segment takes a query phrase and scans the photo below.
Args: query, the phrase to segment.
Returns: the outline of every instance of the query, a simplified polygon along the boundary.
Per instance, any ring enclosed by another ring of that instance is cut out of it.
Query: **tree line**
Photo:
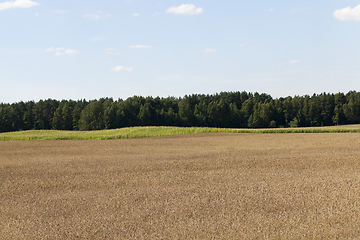
[[[188,95],[178,98],[173,97],[161,98],[134,96],[124,100],[120,99],[104,98],[90,101],[82,100],[64,100],[60,101],[51,99],[37,101],[19,102],[11,104],[0,103],[0,132],[39,129],[74,130],[96,130],[138,126],[188,126],[234,128],[264,128],[287,127],[302,127],[325,126],[360,123],[360,92],[351,91],[346,94],[342,93],[332,94],[326,93],[273,99],[269,94],[250,93],[244,92],[223,92],[211,95],[198,94]]]

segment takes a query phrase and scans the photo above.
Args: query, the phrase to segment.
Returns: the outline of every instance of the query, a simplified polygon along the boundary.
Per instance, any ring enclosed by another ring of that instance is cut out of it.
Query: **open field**
[[[197,127],[133,127],[107,130],[89,131],[72,131],[50,130],[35,130],[23,131],[0,133],[0,140],[76,140],[100,140],[111,139],[136,138],[160,136],[179,135],[193,133],[217,133],[221,132],[226,133],[322,133],[355,132],[360,132],[360,124],[355,125],[343,125],[339,126],[292,128],[280,128],[258,129],[239,129],[219,128]]]
[[[360,239],[360,133],[291,133],[287,134],[239,133],[199,133],[184,135],[99,141],[0,141],[0,239],[214,239]]]

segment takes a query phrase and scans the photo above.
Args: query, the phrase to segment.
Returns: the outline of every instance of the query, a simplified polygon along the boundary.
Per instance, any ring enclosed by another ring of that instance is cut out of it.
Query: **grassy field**
[[[0,141],[0,239],[360,239],[360,133],[295,133],[291,134],[235,133],[200,133],[151,138],[119,139],[100,141]]]
[[[360,132],[360,125],[345,125],[343,126],[320,127],[300,128],[284,128],[262,129],[238,129],[216,128],[187,127],[134,127],[109,130],[89,131],[70,131],[48,130],[35,130],[23,131],[4,133],[0,133],[0,140],[98,140],[111,139],[134,138],[161,136],[176,135],[194,133],[208,133],[212,132],[235,133],[324,133],[347,132]]]

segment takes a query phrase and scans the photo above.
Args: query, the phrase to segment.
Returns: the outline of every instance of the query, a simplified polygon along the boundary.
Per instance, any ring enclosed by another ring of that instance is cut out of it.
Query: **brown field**
[[[208,133],[202,134],[132,139],[89,141],[24,141],[0,142],[0,239],[218,239],[360,239],[360,133],[286,134],[244,134]]]

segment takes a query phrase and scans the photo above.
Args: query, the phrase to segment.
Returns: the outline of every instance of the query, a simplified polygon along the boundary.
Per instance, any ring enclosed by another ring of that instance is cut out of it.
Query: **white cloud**
[[[66,49],[64,53],[66,55],[73,55],[78,53],[78,51],[76,50],[70,49]]]
[[[13,8],[29,8],[34,6],[39,5],[39,3],[31,1],[32,0],[16,0],[14,1],[9,1],[1,3],[0,4],[0,10],[3,10]]]
[[[53,55],[55,56],[59,56],[63,55],[63,53],[57,52]]]
[[[269,11],[272,12],[270,11],[275,11],[275,9],[274,8],[271,8],[267,10]]]
[[[288,64],[296,64],[301,62],[298,60],[292,60],[288,62],[290,63]]]
[[[37,16],[41,15],[39,13],[35,13],[35,16],[39,17]]]
[[[95,20],[98,20],[104,18],[109,18],[113,15],[109,14],[103,14],[103,12],[101,11],[97,11],[97,13],[95,13],[91,14],[87,13],[81,16],[84,18],[87,18]]]
[[[144,45],[133,45],[129,46],[129,48],[141,49],[150,48],[154,48],[152,46]]]
[[[245,45],[246,44],[240,44],[240,46],[242,49]]]
[[[109,49],[104,49],[105,52],[106,50],[106,54],[109,55],[120,55],[123,53],[119,52],[115,52],[117,51],[113,48],[107,48]]]
[[[215,49],[212,49],[208,48],[204,50],[203,53],[211,53],[215,52]]]
[[[57,51],[61,51],[66,49],[64,48],[49,48],[45,50],[48,52]]]
[[[357,5],[357,6],[353,8],[349,7],[344,8],[334,11],[333,16],[337,19],[344,21],[360,21],[360,5]]]
[[[54,10],[53,13],[60,14],[66,14],[70,12],[70,10],[66,10],[58,9],[59,10]]]
[[[132,15],[133,17],[137,17],[141,15],[138,13],[133,13]]]
[[[155,12],[152,16],[157,16],[161,14],[159,12]]]
[[[204,12],[202,8],[197,8],[195,5],[191,4],[183,4],[178,7],[173,6],[166,10],[166,13],[181,14],[192,15],[201,14]]]
[[[79,53],[79,52],[80,51],[71,49],[67,49],[60,47],[62,48],[49,48],[44,51],[49,52],[55,52],[54,55],[55,56],[69,55],[73,55]]]
[[[113,68],[110,70],[116,72],[123,71],[133,71],[133,69],[135,68],[131,67],[118,66]]]

